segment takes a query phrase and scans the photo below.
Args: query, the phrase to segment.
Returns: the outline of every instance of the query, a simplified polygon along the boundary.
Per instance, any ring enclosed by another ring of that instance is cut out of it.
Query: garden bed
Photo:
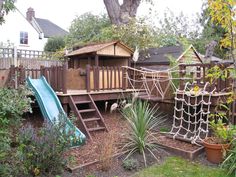
[[[90,175],[98,177],[122,176],[130,176],[135,172],[145,167],[144,164],[143,157],[140,153],[136,153],[130,158],[135,159],[139,162],[137,168],[132,171],[127,171],[122,167],[123,161],[127,154],[122,154],[121,147],[121,141],[125,128],[126,130],[127,123],[118,112],[116,113],[102,113],[109,132],[96,132],[96,134],[92,135],[93,141],[88,140],[86,145],[77,148],[73,148],[68,151],[66,155],[71,158],[70,159],[69,167],[72,172],[65,172],[62,176],[66,177],[79,176],[81,177]],[[178,140],[174,140],[166,137],[161,133],[157,133],[156,137],[158,141],[157,143],[165,147],[164,150],[155,150],[154,153],[158,157],[158,161],[153,158],[151,154],[147,153],[147,166],[154,164],[154,163],[161,164],[164,160],[167,157],[171,154],[177,155],[181,155],[186,158],[190,157],[189,152],[197,151],[199,147]],[[107,151],[111,151],[109,155],[113,157],[110,162],[110,167],[106,170],[102,170],[102,164],[100,160],[104,157],[104,150],[111,142],[115,146],[109,146]],[[34,113],[33,124],[34,127],[37,127],[42,124],[43,120],[40,113],[38,115]],[[168,119],[161,127],[165,127],[168,123],[172,119]],[[201,162],[206,157],[202,156],[200,159]],[[112,147],[112,150],[108,149]]]
[[[166,135],[162,134],[158,134],[158,144],[160,145],[170,152],[176,155],[193,160],[194,159],[199,155],[204,152],[204,148],[203,146],[199,146],[186,142],[175,139],[175,140],[171,138]]]

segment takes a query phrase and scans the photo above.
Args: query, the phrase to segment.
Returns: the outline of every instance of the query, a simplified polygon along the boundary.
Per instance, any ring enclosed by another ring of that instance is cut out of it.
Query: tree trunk
[[[3,5],[3,1],[5,0],[0,0],[0,17],[4,16],[3,15],[2,13]]]
[[[109,17],[112,23],[112,24],[119,25],[123,24],[127,24],[131,19],[136,17],[138,7],[139,7],[141,0],[123,0],[123,4],[120,5],[119,2],[119,0],[104,0],[104,3],[106,7],[108,14]]]

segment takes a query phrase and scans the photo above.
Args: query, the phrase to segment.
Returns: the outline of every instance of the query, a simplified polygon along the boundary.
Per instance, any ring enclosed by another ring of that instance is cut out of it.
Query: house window
[[[20,32],[20,44],[28,44],[28,32]]]

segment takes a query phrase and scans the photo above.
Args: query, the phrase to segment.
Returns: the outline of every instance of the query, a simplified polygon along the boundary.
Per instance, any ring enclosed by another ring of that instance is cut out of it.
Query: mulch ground
[[[109,155],[116,154],[121,152],[121,140],[123,135],[124,137],[124,131],[126,128],[126,122],[119,113],[112,113],[114,114],[107,113],[103,113],[104,120],[106,125],[107,125],[108,132],[101,131],[92,134],[92,140],[88,140],[85,145],[84,145],[80,147],[71,149],[66,155],[71,158],[71,160],[69,166],[73,168],[74,167],[93,162],[98,160],[102,160],[106,154],[108,157]]]
[[[127,123],[118,112],[110,114],[111,113],[102,113],[109,132],[98,132],[92,135],[94,141],[87,141],[86,145],[77,148],[73,148],[68,151],[66,155],[70,160],[70,167],[74,167],[83,165],[91,162],[98,161],[98,162],[73,171],[72,173],[67,171],[61,177],[85,177],[89,175],[99,177],[112,177],[116,176],[121,177],[131,176],[133,174],[137,171],[145,167],[142,154],[137,153],[133,154],[131,158],[138,160],[138,166],[136,170],[130,171],[125,170],[122,166],[123,161],[126,155],[120,155],[107,162],[103,161],[105,156],[110,156],[121,152],[121,141],[125,135],[124,133],[127,128]],[[192,151],[199,147],[197,147],[185,142],[173,140],[169,138],[164,137],[162,134],[158,133],[157,136],[159,143],[164,143],[171,146],[183,149],[187,151]],[[169,152],[164,151],[159,149],[154,151],[155,156],[159,158],[157,160],[149,153],[147,153],[147,165],[149,166],[155,163],[161,164],[165,159],[167,157],[171,155],[176,155]],[[26,115],[26,123],[30,123],[36,128],[42,126],[43,122],[42,116],[40,112],[36,112],[32,115]],[[211,163],[207,162],[204,154],[203,154],[197,158],[196,161],[208,165],[212,165]],[[162,126],[169,128],[173,119],[169,118]],[[104,164],[110,168],[104,168]]]

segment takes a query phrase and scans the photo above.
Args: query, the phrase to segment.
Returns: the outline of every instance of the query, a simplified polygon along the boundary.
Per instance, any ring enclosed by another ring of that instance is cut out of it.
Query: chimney
[[[30,23],[34,17],[35,19],[35,13],[34,9],[30,7],[30,8],[27,9],[26,16],[26,18]]]

